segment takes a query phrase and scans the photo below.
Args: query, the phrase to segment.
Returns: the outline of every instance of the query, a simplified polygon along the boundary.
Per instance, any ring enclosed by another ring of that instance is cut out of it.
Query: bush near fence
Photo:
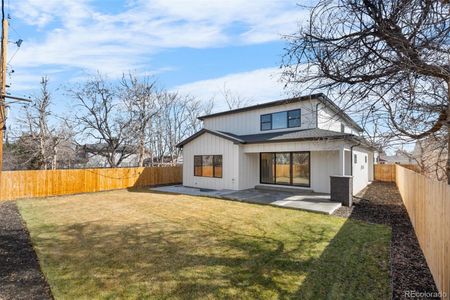
[[[428,178],[418,173],[418,169],[416,165],[375,165],[374,174],[375,180],[395,182],[398,188],[412,224],[414,228],[418,240],[436,284],[444,299],[449,299],[450,291],[450,186],[445,182],[439,182]]]
[[[127,188],[168,184],[182,183],[182,167],[177,166],[173,167],[117,168],[53,170],[2,171],[0,187],[0,200],[11,200],[20,198],[53,196],[110,190]]]

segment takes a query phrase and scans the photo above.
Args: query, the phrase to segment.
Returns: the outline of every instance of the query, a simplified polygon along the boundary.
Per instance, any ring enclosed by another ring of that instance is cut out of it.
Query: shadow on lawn
[[[374,226],[347,221],[333,238],[324,224],[302,226],[302,231],[277,222],[269,234],[255,222],[255,233],[236,232],[236,227],[211,219],[191,220],[196,226],[186,226],[185,221],[164,220],[164,216],[158,216],[155,211],[155,220],[149,223],[106,226],[93,223],[80,223],[57,228],[57,237],[47,234],[52,230],[45,226],[34,229],[34,241],[40,250],[45,271],[56,297],[93,297],[101,290],[115,290],[103,296],[120,298],[135,297],[194,298],[203,297],[222,298],[226,297],[241,298],[293,298],[316,299],[323,296],[335,298],[360,297],[370,295],[374,298],[384,298],[388,293],[388,283],[385,279],[388,268],[385,240],[389,240],[389,232],[385,230],[375,230]],[[331,241],[323,252],[319,246]],[[241,221],[237,215],[234,222]]]
[[[135,224],[116,227],[106,227],[88,223],[72,225],[58,230],[63,232],[63,239],[57,239],[38,237],[34,241],[49,253],[41,252],[47,264],[46,271],[51,273],[50,280],[52,287],[59,286],[55,291],[55,297],[63,295],[82,296],[86,288],[78,295],[71,294],[77,286],[85,286],[94,285],[92,292],[104,286],[111,286],[111,281],[117,280],[116,293],[110,296],[128,297],[138,292],[140,296],[165,297],[223,297],[232,296],[256,298],[266,295],[267,297],[278,296],[282,297],[289,296],[289,292],[275,279],[277,274],[289,274],[302,275],[314,261],[310,259],[295,259],[290,254],[297,251],[306,253],[318,243],[327,239],[318,233],[316,239],[302,242],[295,251],[285,252],[284,242],[269,237],[249,235],[232,231],[213,222],[209,222],[209,230],[192,230],[176,228],[152,231],[149,227],[168,226],[165,222],[159,224],[153,223],[149,225]],[[40,236],[45,236],[45,227]],[[68,283],[67,277],[74,281]],[[216,247],[211,247],[212,242]]]
[[[350,214],[349,218],[373,223],[389,225],[392,229],[392,236],[390,248],[392,290],[392,297],[395,299],[405,299],[408,291],[435,293],[438,291],[419,244],[413,227],[410,221],[405,207],[403,204],[399,191],[394,183],[378,182],[373,182],[360,193],[359,197],[355,197],[355,204]]]

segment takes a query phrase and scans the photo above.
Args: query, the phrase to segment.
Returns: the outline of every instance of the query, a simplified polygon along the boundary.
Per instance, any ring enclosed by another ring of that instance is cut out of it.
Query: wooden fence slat
[[[11,171],[3,171],[0,186],[0,200],[12,200],[22,198],[52,196],[101,191],[134,187],[167,184],[174,184],[182,182],[182,167],[178,166],[172,167],[125,168],[97,169],[41,170]]]
[[[396,180],[396,171],[395,167],[398,166],[395,164],[375,164],[374,167],[374,180],[379,181],[391,182],[395,182]],[[401,166],[414,171],[419,172],[419,169],[418,165],[411,164],[407,165],[403,164],[399,166]]]
[[[450,186],[445,182],[440,182],[432,180],[418,173],[404,167],[398,165],[394,165],[396,176],[395,180],[405,206],[428,265],[438,288],[442,295],[446,295],[445,299],[449,299],[450,289]]]

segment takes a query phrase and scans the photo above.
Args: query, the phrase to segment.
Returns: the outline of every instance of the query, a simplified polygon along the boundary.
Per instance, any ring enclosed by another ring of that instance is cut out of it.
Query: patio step
[[[306,194],[314,194],[314,192],[310,189],[294,187],[286,186],[282,186],[264,185],[257,185],[254,187],[255,189],[264,190],[279,191],[284,192],[288,192]]]

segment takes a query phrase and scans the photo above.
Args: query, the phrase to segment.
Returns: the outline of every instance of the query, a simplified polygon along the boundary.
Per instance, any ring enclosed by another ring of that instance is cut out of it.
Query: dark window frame
[[[285,186],[287,186],[309,188],[311,187],[311,151],[292,151],[294,152],[286,151],[282,151],[280,152],[260,152],[259,155],[259,166],[260,170],[259,179],[260,184],[267,184]],[[273,177],[275,178],[275,182],[263,182],[262,179],[262,153],[266,154],[270,154],[275,157],[277,153],[289,153],[290,155],[290,184],[286,184],[276,183],[276,159],[273,159],[274,165],[275,166],[274,171]],[[308,180],[309,184],[307,185],[294,185],[293,182],[293,153],[308,153],[308,176],[309,174]]]
[[[294,128],[301,127],[301,109],[294,109],[292,110],[288,110],[287,113],[287,128]],[[290,119],[289,117],[289,113],[294,111],[298,111],[298,118],[294,118]],[[298,124],[300,125],[297,126],[290,126],[289,123],[290,120],[294,120],[297,119],[299,120]]]
[[[260,115],[260,131],[263,131],[272,130],[272,114],[262,114],[264,115]],[[270,116],[270,121],[263,122],[262,118],[266,116]],[[263,129],[263,124],[270,124],[270,128],[268,129]]]
[[[194,177],[216,178],[223,178],[223,155],[194,155],[194,160],[193,169]],[[212,172],[212,176],[204,176],[203,173],[203,157],[206,156],[212,156],[212,165],[213,169]],[[216,176],[216,166],[215,161],[216,163],[216,157],[220,157],[221,158],[220,161],[221,162],[220,166],[222,169],[221,176]],[[196,171],[195,173],[196,167],[197,165],[195,164],[196,160],[196,157],[200,157],[200,175],[196,175]]]
[[[301,110],[299,107],[298,109],[294,109],[290,110],[276,112],[265,114],[260,115],[260,131],[278,130],[283,129],[292,128],[296,128],[301,127]],[[280,113],[286,113],[286,127],[273,129],[273,114],[277,114]],[[290,113],[295,111],[298,111],[298,118],[292,118],[289,117]],[[290,120],[296,120],[298,119],[298,126],[290,126]],[[263,122],[262,118],[267,116],[270,116],[270,121],[267,121]],[[266,129],[263,129],[263,124],[270,124],[270,128]]]
[[[194,176],[201,177],[202,177],[202,170],[203,162],[202,164],[203,160],[202,155],[194,155]],[[200,167],[200,175],[197,175],[196,172],[196,168],[199,167]],[[196,164],[197,159],[195,158],[199,158],[200,162],[200,165]]]

